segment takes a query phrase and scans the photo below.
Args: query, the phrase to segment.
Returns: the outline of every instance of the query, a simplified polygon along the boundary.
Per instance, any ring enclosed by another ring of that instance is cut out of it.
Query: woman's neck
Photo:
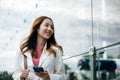
[[[46,42],[46,40],[44,39],[38,38],[37,41],[37,46],[44,46]]]

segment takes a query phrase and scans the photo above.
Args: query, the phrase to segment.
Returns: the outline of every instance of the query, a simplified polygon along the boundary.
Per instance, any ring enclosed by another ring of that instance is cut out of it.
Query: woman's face
[[[38,35],[41,39],[42,38],[46,40],[50,38],[54,32],[53,29],[53,24],[51,20],[49,19],[45,19],[41,24],[39,29],[38,30]]]

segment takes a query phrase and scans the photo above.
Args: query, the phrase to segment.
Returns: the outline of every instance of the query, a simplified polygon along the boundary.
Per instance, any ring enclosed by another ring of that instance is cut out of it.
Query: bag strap
[[[27,57],[28,56],[24,55],[24,69],[27,69]]]
[[[27,69],[27,57],[28,56],[24,55],[24,69]],[[25,78],[23,79],[25,80]]]

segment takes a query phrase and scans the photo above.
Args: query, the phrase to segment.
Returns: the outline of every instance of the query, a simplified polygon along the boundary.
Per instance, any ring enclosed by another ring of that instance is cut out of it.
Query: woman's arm
[[[21,80],[20,77],[20,75],[22,74],[22,70],[21,72],[22,68],[20,65],[22,62],[22,53],[21,56],[19,52],[18,51],[15,57],[15,70],[12,76],[14,80]]]
[[[49,74],[50,76],[50,80],[66,80],[66,78],[64,70],[64,66],[62,57],[62,53],[60,49],[56,49],[56,54],[55,63],[54,74]]]
[[[15,60],[15,70],[12,76],[14,80],[24,80],[24,78],[26,78],[29,74],[29,70],[23,68],[24,63],[23,62],[23,56],[19,51],[16,55]]]

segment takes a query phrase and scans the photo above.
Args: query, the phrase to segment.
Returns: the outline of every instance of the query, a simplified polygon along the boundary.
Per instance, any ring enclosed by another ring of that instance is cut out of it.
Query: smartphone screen
[[[37,66],[33,66],[34,72],[44,72],[43,67]]]

